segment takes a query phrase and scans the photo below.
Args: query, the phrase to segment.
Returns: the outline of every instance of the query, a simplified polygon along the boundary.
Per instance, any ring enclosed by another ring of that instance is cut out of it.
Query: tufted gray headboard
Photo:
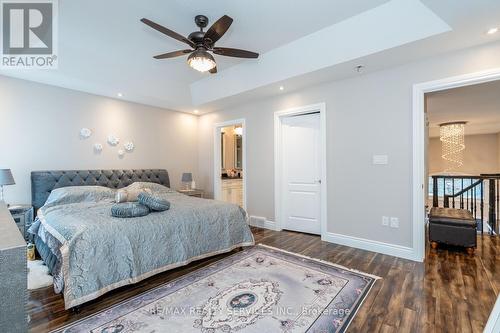
[[[170,187],[169,176],[167,170],[161,169],[145,169],[143,170],[76,170],[54,171],[35,171],[31,172],[31,182],[32,204],[36,210],[44,205],[50,193],[53,189],[70,186],[77,186],[94,185],[103,186],[111,188],[121,188],[129,185],[136,181],[157,183]]]

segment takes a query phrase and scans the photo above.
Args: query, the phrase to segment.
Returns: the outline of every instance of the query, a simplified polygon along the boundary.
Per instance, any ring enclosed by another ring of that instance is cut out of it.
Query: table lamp
[[[0,169],[0,189],[1,187],[0,194],[0,201],[5,201],[4,198],[4,189],[3,189],[5,185],[13,185],[16,183],[15,182],[10,169]]]

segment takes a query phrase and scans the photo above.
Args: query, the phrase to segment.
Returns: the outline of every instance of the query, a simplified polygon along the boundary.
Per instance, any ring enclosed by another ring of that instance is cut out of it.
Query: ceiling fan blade
[[[156,23],[145,18],[142,18],[141,21],[142,22],[147,25],[156,30],[170,37],[187,44],[194,48],[196,46],[193,42],[179,34],[163,26]]]
[[[226,15],[222,17],[213,24],[207,31],[204,36],[204,39],[207,40],[208,44],[212,46],[224,35],[229,28],[233,21],[234,20],[230,17]]]
[[[183,50],[175,51],[158,55],[157,55],[152,58],[159,59],[163,59],[176,57],[191,53],[193,52],[193,50],[187,49]]]
[[[212,51],[216,54],[225,56],[243,58],[258,58],[259,54],[254,52],[239,49],[220,47],[214,47]]]
[[[210,70],[208,71],[212,74],[218,73],[217,72],[217,67],[215,67]]]

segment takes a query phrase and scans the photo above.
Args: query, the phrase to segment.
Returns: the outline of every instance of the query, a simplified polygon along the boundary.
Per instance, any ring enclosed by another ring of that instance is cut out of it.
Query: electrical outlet
[[[391,217],[390,220],[390,227],[393,228],[399,228],[399,218],[395,217]]]
[[[382,226],[389,226],[389,217],[385,216],[383,216],[382,219]]]

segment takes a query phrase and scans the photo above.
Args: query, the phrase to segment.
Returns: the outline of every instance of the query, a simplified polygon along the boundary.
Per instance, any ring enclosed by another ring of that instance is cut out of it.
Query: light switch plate
[[[399,228],[399,218],[395,217],[391,217],[390,220],[390,227],[393,228]]]
[[[373,155],[373,164],[376,165],[387,165],[388,163],[388,155]]]
[[[389,217],[385,216],[383,216],[382,219],[382,225],[385,226],[389,226]]]

